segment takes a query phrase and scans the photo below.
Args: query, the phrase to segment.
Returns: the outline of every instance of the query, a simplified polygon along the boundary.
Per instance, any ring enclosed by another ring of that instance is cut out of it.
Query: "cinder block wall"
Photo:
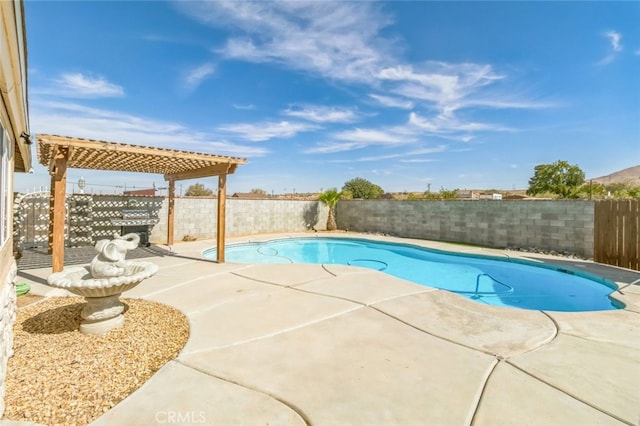
[[[594,225],[594,205],[592,201],[575,200],[541,201],[457,201],[341,200],[337,206],[336,218],[339,229],[366,232],[388,233],[395,236],[475,244],[492,247],[534,247],[546,250],[569,251],[585,257],[593,257]],[[312,227],[318,230],[325,230],[328,208],[317,201],[277,200],[253,200],[228,198],[226,205],[226,236],[238,236],[265,233],[306,231]],[[200,197],[175,199],[174,240],[179,241],[188,235],[200,239],[216,238],[217,209],[217,199]],[[150,240],[156,243],[166,243],[167,225],[167,198],[159,210],[160,222],[152,228]]]
[[[592,201],[574,200],[544,201],[540,200],[498,201],[405,201],[383,200],[342,200],[338,203],[336,215],[338,228],[356,231],[387,233],[394,236],[476,244],[496,248],[515,247],[535,247],[547,250],[568,251],[587,257],[593,257],[594,227],[594,205]]]
[[[325,230],[328,212],[328,208],[317,201],[285,200],[254,200],[226,198],[226,236],[237,236],[277,232],[295,232],[306,231],[310,229]],[[200,239],[215,238],[217,234],[216,228],[217,220],[217,199],[204,197],[175,198],[174,241],[180,241],[187,235]],[[156,243],[166,243],[167,229],[168,200],[165,199],[159,212],[159,223],[153,227],[150,237],[150,241]]]

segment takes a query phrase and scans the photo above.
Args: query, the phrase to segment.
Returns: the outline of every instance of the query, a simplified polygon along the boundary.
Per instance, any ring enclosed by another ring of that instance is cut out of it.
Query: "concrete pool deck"
[[[574,313],[522,310],[484,305],[442,290],[421,286],[368,269],[333,265],[262,265],[220,264],[201,258],[202,250],[216,246],[214,240],[174,245],[172,254],[147,259],[159,265],[159,272],[122,297],[150,299],[170,305],[184,312],[191,325],[189,341],[177,358],[160,369],[148,382],[92,424],[97,425],[206,424],[337,425],[386,424],[393,425],[640,424],[640,284],[628,286],[615,293],[627,305],[624,310]],[[591,262],[419,240],[350,233],[334,235],[412,243],[438,249],[504,256],[534,258],[607,274],[622,287],[640,274]],[[37,283],[52,271],[47,268],[26,271],[36,293],[54,296],[59,292]],[[228,243],[274,239],[284,234],[228,239]]]

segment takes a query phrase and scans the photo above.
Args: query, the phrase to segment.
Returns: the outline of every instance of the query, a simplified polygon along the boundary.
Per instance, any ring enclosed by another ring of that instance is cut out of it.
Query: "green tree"
[[[440,199],[440,194],[437,192],[436,192],[427,191],[422,194],[422,199],[427,200],[433,200]]]
[[[366,199],[375,199],[381,196],[385,192],[380,186],[376,185],[365,179],[361,178],[355,178],[348,181],[343,185],[342,191],[349,191],[353,198]]]
[[[264,196],[268,195],[267,194],[267,192],[265,190],[257,188],[253,188],[255,189],[251,189],[250,193],[259,195]]]
[[[448,190],[443,187],[442,186],[438,194],[440,199],[455,199],[459,198],[459,190],[457,189],[452,190]]]
[[[631,199],[640,197],[640,187],[635,187],[627,183],[617,182],[606,185],[606,196],[617,199]]]
[[[579,196],[582,198],[591,199],[604,199],[608,198],[617,199],[636,199],[640,198],[640,187],[627,182],[616,182],[605,185],[597,182],[587,182],[582,185],[579,192]]]
[[[529,181],[529,187],[526,194],[533,196],[547,192],[560,196],[562,198],[577,198],[581,186],[584,182],[585,178],[584,172],[576,165],[570,165],[568,162],[560,160],[550,164],[543,164],[535,166],[534,171],[534,175]]]
[[[206,196],[212,196],[214,192],[210,189],[205,187],[202,183],[196,183],[189,186],[185,194],[187,196],[193,196],[197,197]]]
[[[328,215],[326,229],[330,231],[337,229],[337,226],[335,218],[335,207],[342,195],[342,192],[338,192],[335,188],[331,188],[319,194],[318,198],[324,205],[328,206],[329,210]]]
[[[580,198],[589,199],[602,199],[606,198],[607,192],[605,186],[599,183],[588,182],[583,184],[580,188],[579,192],[580,194]]]

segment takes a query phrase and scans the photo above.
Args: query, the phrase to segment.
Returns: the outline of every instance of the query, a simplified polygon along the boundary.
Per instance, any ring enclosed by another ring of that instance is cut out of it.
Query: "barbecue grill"
[[[130,233],[137,233],[140,237],[140,246],[149,246],[149,239],[150,227],[158,223],[160,219],[150,217],[149,211],[138,209],[122,209],[120,218],[110,218],[112,225],[121,227],[121,236]]]

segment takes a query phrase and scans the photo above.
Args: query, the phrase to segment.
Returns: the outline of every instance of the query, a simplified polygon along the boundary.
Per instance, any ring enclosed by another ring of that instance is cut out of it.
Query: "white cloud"
[[[391,43],[378,36],[379,31],[390,24],[391,20],[382,14],[380,4],[368,2],[230,2],[217,1],[213,2],[179,2],[177,6],[195,19],[216,27],[232,27],[236,32],[219,51],[224,57],[255,62],[271,62],[285,65],[290,68],[313,73],[332,80],[371,82],[381,63],[387,63],[392,55]]]
[[[214,74],[215,70],[215,66],[211,63],[205,63],[194,68],[186,72],[183,82],[183,85],[187,90],[192,91],[196,89],[205,79]]]
[[[616,59],[618,53],[622,51],[623,49],[621,42],[622,35],[615,31],[608,31],[602,35],[609,40],[610,46],[611,51],[602,59],[598,63],[598,65],[606,65],[612,62]]]
[[[512,131],[513,129],[501,125],[476,122],[466,122],[459,119],[452,113],[443,113],[431,118],[425,118],[414,112],[409,115],[408,126],[420,132],[435,134],[461,134],[462,140],[466,139],[466,141],[471,140],[470,136],[465,133],[469,132],[490,131]]]
[[[429,62],[424,65],[422,70],[416,71],[413,66],[402,65],[380,70],[379,77],[391,84],[387,89],[410,99],[419,100],[434,104],[443,110],[457,109],[465,106],[465,100],[471,95],[478,92],[482,88],[505,78],[504,76],[496,73],[490,65],[473,64],[469,63],[457,64],[451,64],[439,62]]]
[[[405,159],[398,160],[403,163],[421,163],[432,162],[437,161],[433,159],[423,158],[405,158]]]
[[[223,51],[224,55],[230,58],[243,59],[252,62],[267,62],[269,59],[264,52],[249,39],[230,39]]]
[[[538,109],[555,108],[560,106],[560,104],[555,102],[541,102],[521,100],[513,100],[500,97],[489,98],[481,99],[483,98],[475,99],[472,96],[464,101],[464,107],[470,107],[479,106],[500,109]]]
[[[434,133],[438,133],[444,131],[443,127],[441,123],[437,123],[437,121],[443,121],[438,119],[432,120],[428,120],[420,116],[416,113],[412,112],[409,116],[408,124],[413,127],[417,128],[423,131]]]
[[[414,102],[406,100],[395,97],[387,96],[382,95],[370,94],[369,97],[375,100],[382,105],[388,107],[398,108],[405,109],[412,109],[414,106]]]
[[[435,161],[433,159],[421,158],[416,158],[416,156],[442,152],[446,151],[446,147],[442,145],[431,148],[422,148],[405,152],[392,153],[374,156],[369,156],[357,158],[354,161],[362,162],[377,161],[392,159],[400,159],[400,162],[408,163],[425,162]]]
[[[622,37],[621,34],[615,31],[609,31],[604,34],[604,36],[608,38],[611,44],[611,47],[614,52],[619,52],[623,50],[622,46],[620,42]]]
[[[69,98],[91,98],[120,97],[124,96],[124,90],[121,86],[111,83],[104,78],[99,76],[95,77],[85,75],[81,73],[63,73],[60,77],[52,80],[50,86],[40,87],[33,87],[32,94],[43,94]]]
[[[311,154],[326,154],[333,153],[350,151],[356,149],[364,147],[364,145],[359,143],[351,142],[331,142],[319,144],[313,147],[305,149],[302,153]],[[344,160],[345,162],[349,162],[351,160]]]
[[[299,109],[294,109],[290,108],[282,112],[285,115],[319,123],[349,123],[354,121],[358,118],[356,112],[350,109],[324,106],[304,106]]]
[[[407,132],[404,127],[396,127],[394,128],[370,129],[364,129],[358,128],[334,133],[330,135],[331,140],[306,149],[303,153],[312,154],[324,154],[350,151],[364,148],[372,145],[385,146],[394,146],[411,144],[416,141],[411,133]]]
[[[316,130],[317,126],[304,123],[282,121],[280,122],[244,123],[221,126],[219,129],[225,132],[234,133],[246,140],[255,141],[263,141],[275,138],[290,138],[301,132]]]
[[[213,1],[209,2],[178,2],[177,6],[194,19],[214,27],[223,27],[231,30],[229,38],[215,50],[221,54],[223,58],[258,63],[268,63],[291,70],[303,72],[333,82],[368,87],[376,92],[368,97],[383,105],[391,108],[436,110],[436,114],[449,117],[457,110],[479,107],[501,108],[546,108],[550,105],[518,98],[511,87],[504,87],[501,93],[510,93],[509,97],[501,96],[496,89],[507,84],[507,76],[499,72],[491,64],[461,63],[450,63],[430,61],[418,64],[407,64],[398,56],[402,51],[397,39],[387,37],[381,32],[393,23],[392,18],[384,14],[384,4],[375,2],[295,2],[285,1],[235,2]],[[308,107],[299,111],[290,109],[283,114],[319,123],[348,122],[352,119],[338,113],[329,114],[316,108]],[[450,120],[449,124],[433,122],[434,132],[442,131],[453,132],[452,123],[461,125],[464,132],[496,130],[496,126]],[[262,135],[255,129],[235,129],[252,140],[264,140],[270,137],[268,133]],[[379,143],[377,135],[359,131],[348,135],[365,138],[368,143]],[[392,140],[383,143],[398,143],[396,134]],[[250,132],[259,136],[247,136]]]
[[[64,135],[115,142],[188,150],[222,155],[239,156],[264,156],[268,151],[263,148],[227,142],[212,134],[188,128],[179,123],[155,120],[133,115],[103,109],[91,108],[75,103],[44,101],[38,98],[32,98],[30,104],[30,114],[33,132]]]
[[[406,146],[414,146],[412,150],[405,155],[424,155],[443,151],[446,147],[442,144],[434,148],[415,148],[423,142],[425,136],[432,136],[443,139],[467,142],[473,140],[473,133],[482,132],[500,132],[513,131],[513,129],[503,125],[471,121],[464,121],[458,118],[454,112],[444,112],[428,118],[415,112],[411,112],[407,121],[404,125],[375,128],[357,128],[333,133],[329,135],[330,140],[307,149],[303,152],[310,154],[324,154],[356,150],[372,146],[385,146],[389,147]],[[360,161],[373,161],[382,157],[363,157]],[[396,154],[385,154],[386,158],[394,158]]]
[[[415,149],[408,152],[407,155],[423,155],[443,152],[447,150],[447,147],[444,145],[437,145],[439,146],[431,147],[432,148],[427,147]]]
[[[392,154],[387,154],[372,156],[361,157],[353,159],[350,161],[365,162],[369,162],[386,160],[399,158],[404,156],[406,154],[400,153],[394,153]]]
[[[430,86],[441,89],[439,91],[447,91],[452,88],[457,84],[458,77],[452,73],[448,75],[436,72],[430,73],[418,73],[414,72],[413,67],[408,65],[400,65],[380,70],[378,76],[384,80],[407,81],[414,81],[426,86]]]
[[[357,129],[334,133],[333,135],[334,139],[350,141],[363,144],[363,146],[375,144],[389,145],[404,144],[412,142],[412,140],[410,140],[404,136],[388,130],[366,129],[355,128]]]

